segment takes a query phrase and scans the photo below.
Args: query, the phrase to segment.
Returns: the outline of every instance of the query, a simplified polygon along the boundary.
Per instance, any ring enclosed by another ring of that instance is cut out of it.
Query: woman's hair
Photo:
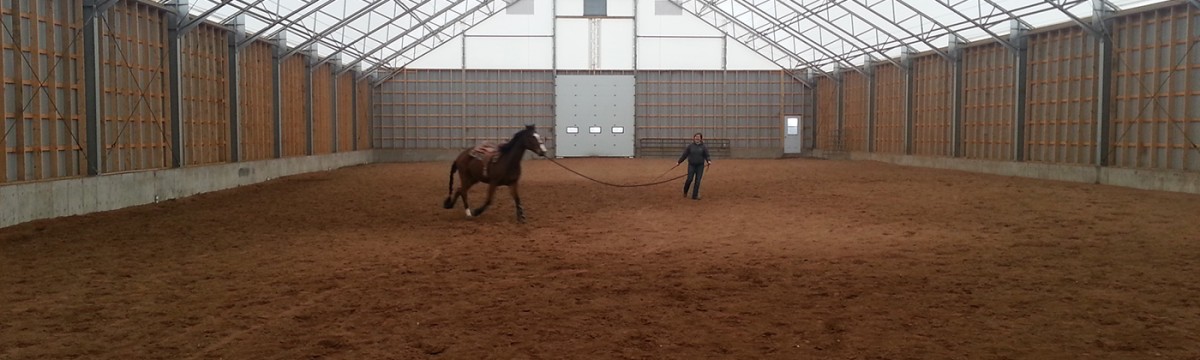
[[[703,138],[703,134],[699,132],[698,132],[694,134],[693,137],[696,136],[700,136],[702,140]]]

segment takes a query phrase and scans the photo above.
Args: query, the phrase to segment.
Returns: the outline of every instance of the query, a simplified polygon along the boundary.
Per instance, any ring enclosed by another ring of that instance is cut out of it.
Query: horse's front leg
[[[511,195],[515,203],[517,219],[518,223],[525,223],[526,219],[519,195],[518,187],[517,184],[512,184],[510,188]]]
[[[498,185],[489,184],[488,190],[487,197],[484,204],[479,208],[469,211],[469,215],[474,216],[479,216],[483,214],[492,203],[494,194]]]

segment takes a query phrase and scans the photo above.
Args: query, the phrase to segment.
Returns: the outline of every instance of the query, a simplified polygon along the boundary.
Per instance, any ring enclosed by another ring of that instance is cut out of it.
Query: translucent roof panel
[[[289,55],[307,50],[314,51],[320,63],[338,61],[349,69],[356,68],[368,71],[384,67],[401,67],[507,7],[508,2],[487,0],[191,0],[187,11],[196,16],[204,16],[211,21],[228,24],[240,18],[251,38],[282,38],[291,49]]]
[[[952,43],[991,39],[1010,47],[1008,35],[1014,27],[1036,28],[1056,23],[1072,22],[1094,32],[1088,19],[1098,6],[1108,10],[1137,6],[1160,1],[1120,0],[1109,2],[1093,0],[669,0],[737,41],[746,45],[786,69],[805,69],[823,72],[836,68],[856,68],[871,60],[893,61],[906,51],[919,52],[932,51],[947,56],[943,50]],[[240,15],[249,34],[264,38],[282,37],[295,53],[311,48],[322,63],[336,60],[345,65],[370,72],[380,68],[400,68],[507,7],[513,0],[190,0],[189,13],[226,24]]]

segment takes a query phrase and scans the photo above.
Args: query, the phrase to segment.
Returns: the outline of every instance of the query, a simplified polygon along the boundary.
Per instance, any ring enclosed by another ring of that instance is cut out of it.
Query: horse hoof
[[[473,217],[472,211],[470,209],[466,209],[465,212],[467,217]]]
[[[446,209],[452,209],[454,205],[449,199],[448,199],[444,201],[443,207]]]

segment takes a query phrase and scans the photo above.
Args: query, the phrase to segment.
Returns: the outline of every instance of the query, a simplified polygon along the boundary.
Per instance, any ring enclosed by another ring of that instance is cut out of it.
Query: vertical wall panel
[[[1113,35],[1116,78],[1114,82],[1115,113],[1112,117],[1112,165],[1122,167],[1200,171],[1200,148],[1196,147],[1200,139],[1200,50],[1194,45],[1200,38],[1200,11],[1186,4],[1115,18]]]
[[[462,98],[462,70],[417,70],[407,69],[381,86],[381,98],[377,106],[382,107],[381,116],[381,128],[377,135],[381,137],[382,147],[419,148],[458,148],[468,142],[463,139],[450,136],[451,129],[461,128],[464,102]]]
[[[3,116],[0,130],[0,183],[77,176],[86,173],[83,100],[82,49],[82,0],[41,1],[21,0],[6,0],[0,8],[0,50],[0,73],[3,77],[3,83],[0,87],[0,112]]]
[[[915,91],[913,155],[950,156],[951,109],[952,69],[951,63],[939,56],[930,55],[918,58],[914,61],[915,80]]]
[[[968,158],[996,160],[1012,160],[1014,104],[1014,58],[1012,52],[998,43],[990,43],[965,49],[964,54],[965,77],[964,84],[963,155]]]
[[[338,76],[337,81],[337,116],[336,121],[338,142],[337,147],[339,152],[351,151],[353,148],[354,131],[352,118],[355,104],[353,103],[354,79],[354,74],[349,71]]]
[[[827,77],[819,77],[816,84],[817,98],[815,122],[816,124],[816,147],[821,149],[830,150],[844,150],[844,145],[839,137],[837,132],[838,106],[838,82],[834,79]]]
[[[842,74],[845,88],[843,95],[844,102],[843,111],[845,151],[868,151],[867,140],[867,130],[869,91],[867,77],[858,72],[849,71]]]
[[[238,65],[241,73],[239,80],[241,143],[241,158],[248,161],[273,158],[274,145],[274,116],[273,95],[276,90],[272,77],[273,60],[272,55],[274,49],[270,43],[255,41],[241,51]]]
[[[355,88],[357,92],[357,128],[355,131],[357,138],[357,146],[359,150],[373,148],[370,133],[371,125],[373,117],[373,107],[370,105],[372,101],[372,95],[370,83],[368,80],[357,81]]]
[[[725,132],[723,126],[728,99],[722,95],[720,90],[725,87],[725,75],[721,72],[690,70],[678,71],[642,71],[637,74],[635,101],[636,106],[635,133],[637,139],[656,138],[690,138],[694,132],[704,132],[708,138],[728,138],[731,134]],[[738,84],[730,84],[734,89],[738,88]]]
[[[723,126],[731,141],[731,146],[735,148],[757,148],[782,149],[782,116],[786,114],[799,114],[803,109],[795,108],[797,104],[787,91],[794,89],[797,82],[786,73],[781,71],[727,71],[724,88],[717,91],[723,92],[727,103]],[[734,89],[745,89],[742,91],[730,91]]]
[[[636,117],[636,139],[659,138],[688,139],[694,132],[703,132],[708,139],[728,139],[732,148],[782,148],[782,116],[786,114],[808,115],[807,99],[799,98],[808,94],[807,89],[784,71],[703,71],[699,70],[659,71],[646,70],[637,72]]]
[[[459,124],[461,128],[452,130],[453,136],[460,138],[459,147],[470,147],[482,142],[506,142],[518,131],[528,124],[536,125],[548,148],[553,148],[554,140],[553,106],[554,102],[554,81],[552,73],[547,71],[497,70],[471,70],[463,73],[463,91],[461,95],[466,102],[461,112],[466,115]]]
[[[166,71],[167,63],[166,49],[167,35],[165,19],[159,7],[132,0],[121,0],[101,18],[101,81],[103,89],[102,147],[104,159],[102,172],[113,172],[162,168],[170,166],[170,130],[168,112]]]
[[[306,75],[306,58],[299,56],[291,56],[281,64],[282,102],[282,132],[283,156],[304,156],[307,152],[307,137],[306,112],[307,97],[305,89]]]
[[[469,147],[485,141],[504,142],[527,124],[535,124],[546,139],[548,147],[553,147],[553,116],[554,92],[553,71],[466,70],[430,70],[408,69],[381,85],[377,90],[375,107],[376,111],[376,144],[384,148],[420,148],[453,149]]]
[[[898,154],[904,154],[904,127],[905,123],[904,104],[906,96],[904,90],[904,70],[892,64],[882,64],[875,68],[877,90],[875,102],[876,107],[875,148],[875,152]]]
[[[544,134],[553,134],[554,73],[550,71],[524,70],[434,70],[408,69],[381,85],[375,97],[375,143],[386,148],[455,148],[472,146],[481,141],[505,141],[524,124],[537,124]],[[739,148],[781,148],[782,114],[811,115],[807,88],[782,71],[642,71],[637,73],[636,104],[636,138],[689,138],[693,132],[704,132],[708,138],[730,139],[732,146]],[[553,138],[547,137],[548,146],[553,146]]]
[[[185,164],[194,165],[227,162],[229,158],[229,128],[228,43],[226,30],[211,25],[203,24],[181,38],[181,64],[183,82],[182,103],[183,108]]]
[[[333,105],[332,88],[333,84],[332,65],[323,63],[321,66],[313,70],[312,76],[313,106],[313,155],[333,153],[333,127],[335,123],[333,112]]]
[[[1026,131],[1026,160],[1070,164],[1093,164],[1095,124],[1096,49],[1095,42],[1087,33],[1075,26],[1030,35],[1028,111]]]

